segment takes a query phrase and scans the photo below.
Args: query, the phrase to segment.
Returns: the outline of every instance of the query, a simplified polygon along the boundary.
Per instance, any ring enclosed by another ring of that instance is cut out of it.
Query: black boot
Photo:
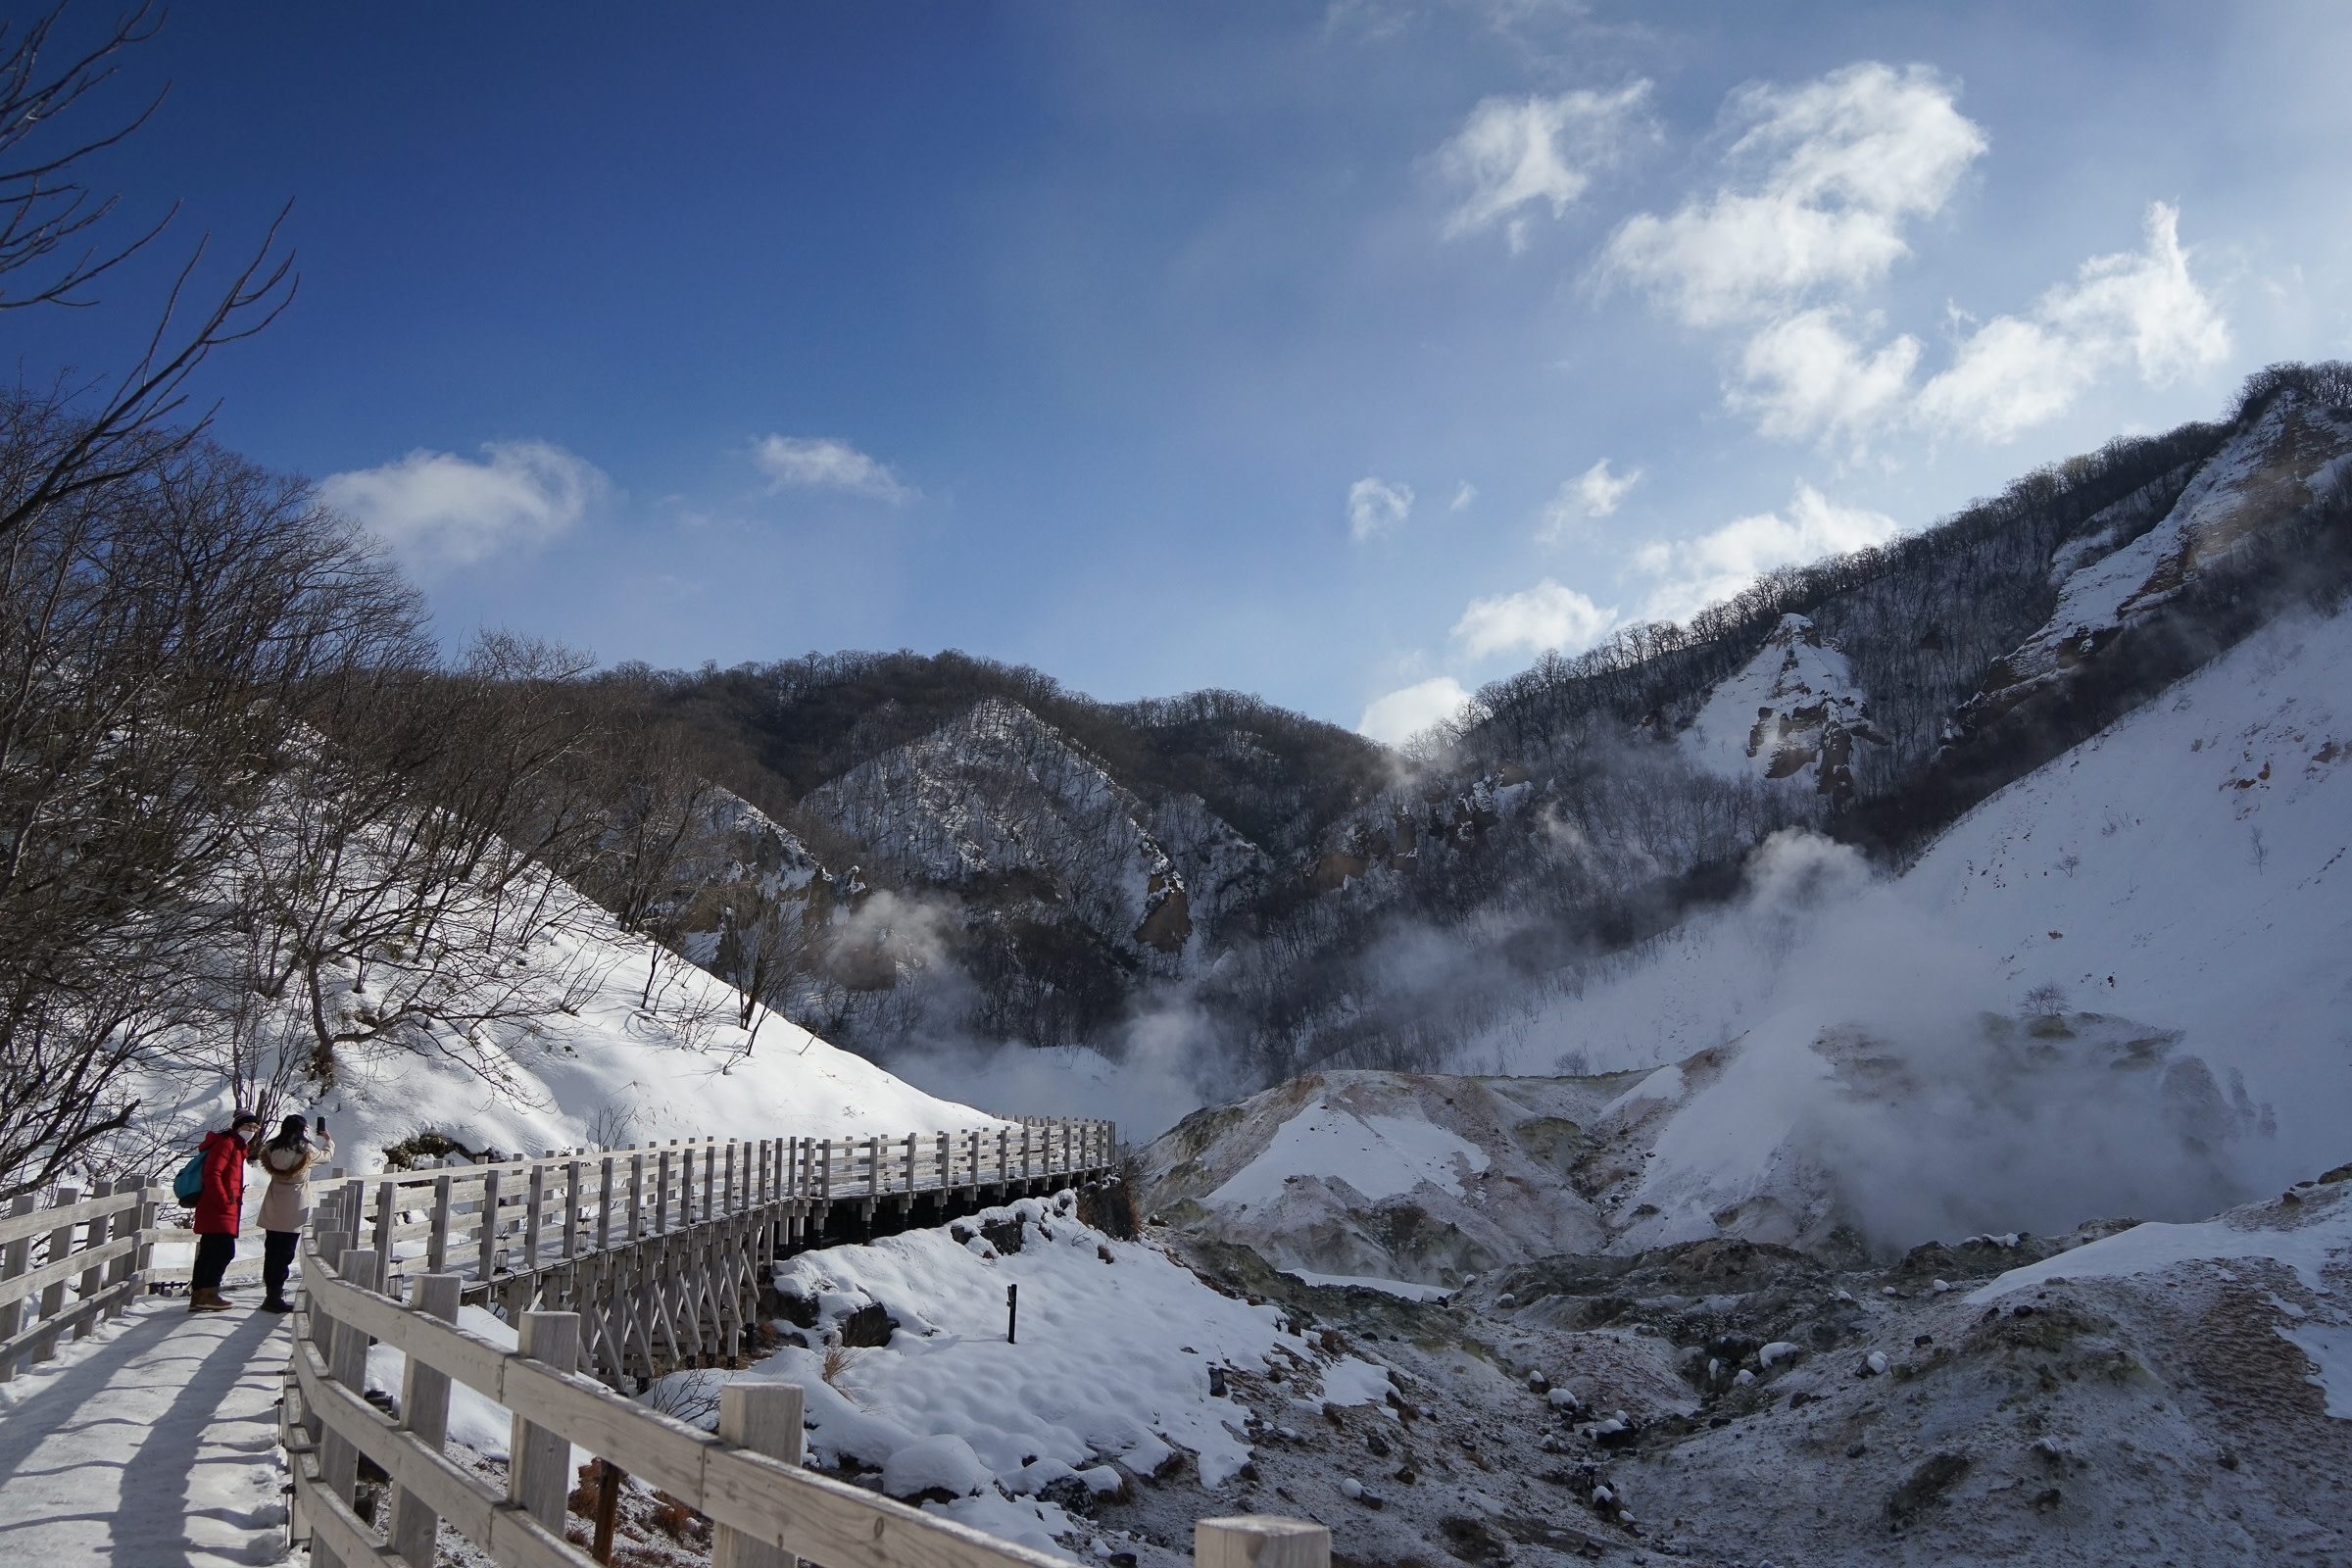
[[[289,1313],[294,1310],[292,1303],[273,1294],[258,1305],[258,1310],[278,1314]]]

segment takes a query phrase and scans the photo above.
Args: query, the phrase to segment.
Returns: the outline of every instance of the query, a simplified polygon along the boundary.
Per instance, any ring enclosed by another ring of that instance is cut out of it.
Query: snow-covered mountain
[[[1464,1058],[1516,1072],[1655,1069],[1593,1126],[1622,1174],[1601,1196],[1629,1247],[1727,1232],[1790,1243],[1859,1222],[1901,1245],[1956,1229],[2069,1224],[2107,1211],[2188,1218],[2342,1156],[2351,1114],[2352,879],[2346,878],[2352,616],[2285,618],[1969,813],[1897,878],[1877,877],[1851,851],[1818,838],[1784,838],[1758,852],[1742,899],[1651,940],[1585,987],[1476,1042]]]
[[[1252,892],[1268,867],[1264,855],[1190,796],[1168,796],[1154,810],[1064,736],[1017,704],[990,698],[925,736],[872,758],[809,794],[805,806],[907,882],[967,892],[999,888],[1008,897],[1064,907],[1140,960],[1183,954],[1197,937],[1207,941],[1228,908]]]

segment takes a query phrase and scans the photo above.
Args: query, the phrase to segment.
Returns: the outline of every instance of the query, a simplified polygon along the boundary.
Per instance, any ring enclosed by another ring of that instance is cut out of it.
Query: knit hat
[[[231,1117],[231,1130],[247,1124],[259,1126],[261,1119],[249,1108],[239,1107]]]

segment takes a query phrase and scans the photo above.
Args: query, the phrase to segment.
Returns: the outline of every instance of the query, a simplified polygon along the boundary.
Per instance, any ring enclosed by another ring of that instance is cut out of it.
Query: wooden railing
[[[304,1243],[304,1293],[281,1434],[295,1473],[294,1531],[308,1539],[314,1568],[378,1563],[432,1568],[437,1526],[444,1521],[506,1568],[594,1568],[588,1523],[567,1515],[575,1446],[695,1510],[712,1523],[714,1568],[791,1568],[797,1559],[830,1568],[1068,1568],[1067,1562],[804,1469],[802,1462],[804,1390],[780,1383],[734,1383],[723,1389],[715,1435],[684,1424],[621,1396],[578,1371],[584,1324],[573,1312],[523,1312],[513,1351],[454,1325],[463,1279],[443,1273],[416,1277],[407,1305],[376,1289],[380,1258],[330,1229],[317,1229]],[[1200,1520],[1195,1539],[1199,1568],[1328,1568],[1330,1539],[1324,1527],[1286,1519]],[[511,1458],[503,1492],[444,1453],[450,1392],[461,1383],[512,1412]],[[407,1362],[397,1408],[388,1414],[363,1396],[368,1351],[377,1342],[401,1350]],[[361,1457],[389,1478],[366,1518],[354,1505]]]
[[[470,1297],[502,1276],[529,1275],[591,1253],[760,1209],[790,1228],[778,1245],[788,1250],[808,1222],[823,1221],[838,1204],[865,1222],[886,1206],[907,1208],[923,1198],[1000,1194],[1102,1174],[1114,1162],[1115,1125],[1102,1120],[1036,1119],[999,1128],[839,1139],[674,1140],[607,1151],[564,1150],[493,1163],[450,1162],[367,1178],[345,1178],[339,1170],[313,1183],[312,1202],[339,1201],[344,1228],[375,1250],[389,1288],[411,1269],[466,1274]]]
[[[0,1223],[0,1383],[14,1378],[21,1362],[50,1360],[62,1337],[85,1338],[102,1318],[119,1316],[153,1275],[149,1262],[153,1242],[169,1236],[153,1227],[157,1206],[171,1198],[169,1191],[133,1178],[86,1197],[73,1185],[57,1188],[46,1209],[32,1194],[20,1196]]]

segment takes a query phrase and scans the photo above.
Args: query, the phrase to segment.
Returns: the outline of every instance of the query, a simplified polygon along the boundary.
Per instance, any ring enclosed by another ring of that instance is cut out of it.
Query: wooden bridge
[[[1115,1127],[1109,1122],[1039,1118],[994,1128],[855,1139],[676,1140],[605,1152],[564,1151],[499,1163],[438,1166],[364,1179],[328,1176],[315,1204],[314,1229],[337,1232],[374,1256],[372,1287],[397,1297],[416,1275],[456,1276],[463,1300],[497,1308],[511,1322],[538,1308],[575,1312],[582,1318],[582,1365],[616,1388],[685,1367],[731,1363],[741,1352],[772,1262],[801,1250],[952,1217],[1014,1198],[1100,1182],[1115,1172]]]

